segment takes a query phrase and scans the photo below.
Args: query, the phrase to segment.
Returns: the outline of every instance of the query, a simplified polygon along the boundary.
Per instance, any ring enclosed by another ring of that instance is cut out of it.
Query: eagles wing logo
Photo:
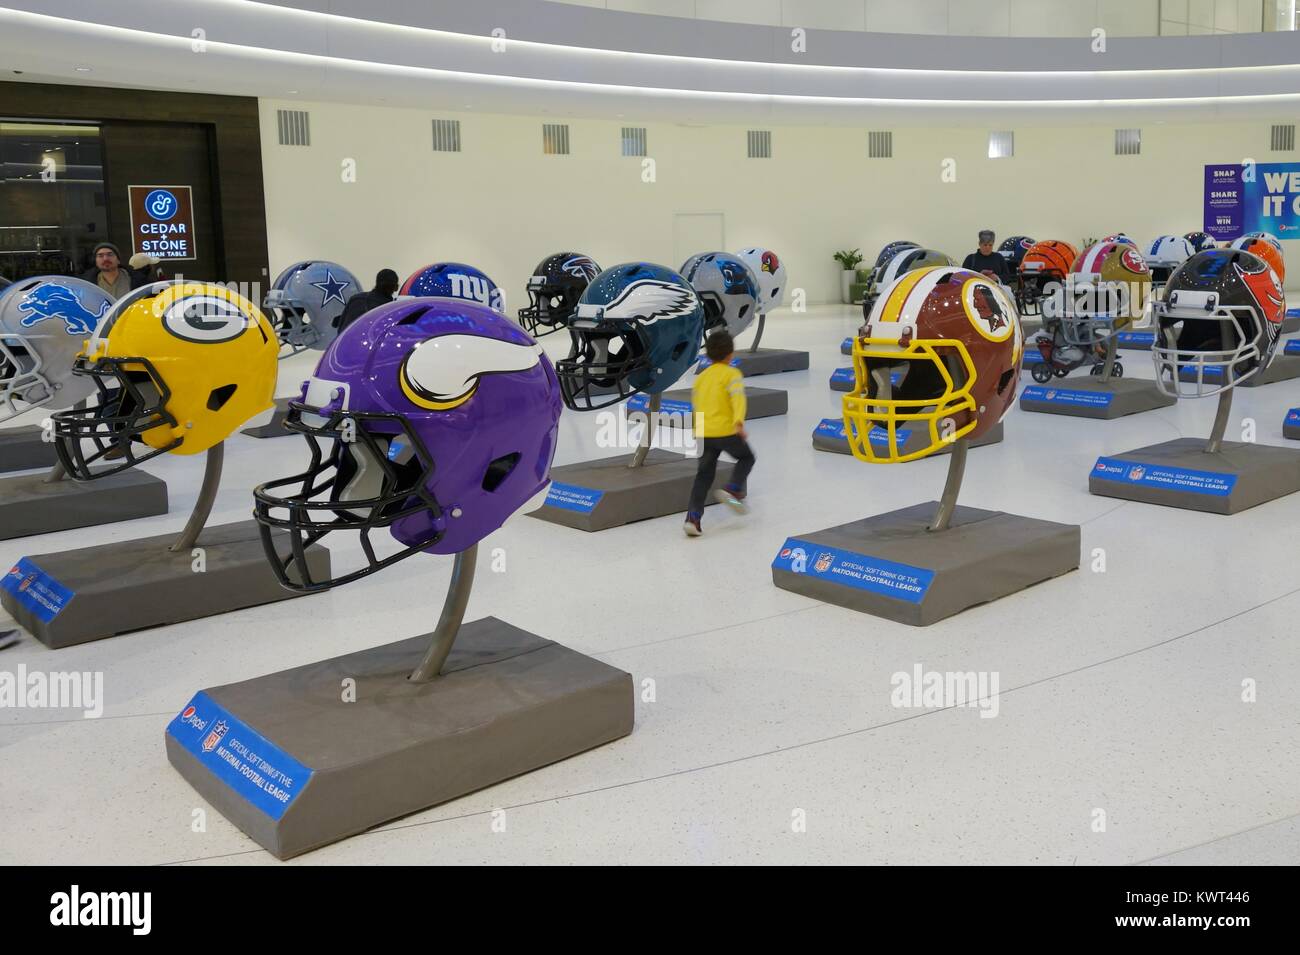
[[[602,308],[605,319],[639,320],[647,323],[666,318],[690,315],[699,308],[699,302],[693,290],[672,283],[655,280],[640,280],[630,284],[620,292],[616,298]]]
[[[95,327],[111,307],[108,301],[102,302],[98,313],[90,312],[73,291],[60,285],[49,283],[40,285],[25,296],[18,304],[19,313],[24,313],[20,320],[20,326],[29,327],[47,319],[58,318],[63,320],[68,335],[91,335]]]
[[[595,279],[600,270],[597,264],[590,258],[586,256],[575,256],[565,261],[561,266],[561,271],[580,279],[585,279],[588,283]]]

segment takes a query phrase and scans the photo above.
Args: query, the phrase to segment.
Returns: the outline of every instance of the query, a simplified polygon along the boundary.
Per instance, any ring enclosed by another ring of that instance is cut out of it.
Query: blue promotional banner
[[[544,505],[589,514],[602,499],[604,491],[578,486],[552,482],[548,491]]]
[[[1022,391],[1022,400],[1036,401],[1081,407],[1094,407],[1105,408],[1112,402],[1114,395],[1110,392],[1097,392],[1048,387],[1035,385],[1027,387]]]
[[[48,623],[56,617],[75,594],[44,571],[29,558],[23,557],[9,570],[0,586],[43,623]]]
[[[840,353],[843,355],[851,355],[852,351],[853,337],[847,337],[842,342],[840,348]]]
[[[1044,359],[1041,353],[1036,349],[1026,349],[1023,354],[1022,365],[1022,370],[1026,367],[1042,363]]]
[[[702,372],[714,363],[706,356],[701,356],[697,366],[697,373]],[[740,367],[740,359],[737,355],[728,363],[733,367]]]
[[[851,386],[855,383],[854,371],[852,367],[843,367],[835,369],[829,380],[831,385],[841,384],[847,384]]]
[[[1300,339],[1290,339],[1285,342],[1283,349],[1283,354],[1289,356],[1300,355]]]
[[[1204,365],[1202,379],[1206,381],[1214,382],[1222,379],[1224,375],[1224,365]],[[1179,373],[1180,381],[1191,383],[1197,382],[1197,368],[1193,366],[1180,366]]]
[[[843,441],[847,441],[847,436],[843,419],[826,418],[821,420],[814,430],[814,435]],[[876,426],[869,431],[868,439],[872,444],[885,445],[889,442],[886,429]],[[896,446],[901,449],[906,443],[911,433],[910,429],[896,429]]]
[[[661,399],[660,414],[669,414],[681,417],[688,417],[692,414],[693,406],[689,400],[667,399]],[[649,398],[644,394],[637,394],[628,401],[626,406],[629,411],[640,412],[646,412],[649,404]]]
[[[314,772],[239,720],[200,691],[170,723],[166,732],[236,794],[272,819],[279,820],[308,783]]]
[[[1093,476],[1103,479],[1176,491],[1214,496],[1228,496],[1235,485],[1236,475],[1223,473],[1169,467],[1099,456],[1093,470]]]
[[[1154,344],[1155,338],[1154,332],[1119,332],[1117,336],[1117,343],[1121,346],[1149,346]]]
[[[1300,427],[1300,408],[1294,408],[1289,410],[1284,420],[1284,426]]]
[[[1300,238],[1300,163],[1242,164],[1205,165],[1204,170],[1204,203],[1203,230],[1218,240],[1230,240],[1252,231],[1266,231],[1282,239]]]
[[[772,567],[867,591],[911,603],[921,603],[933,580],[934,571],[840,549],[811,543],[795,538],[788,538],[773,561]]]

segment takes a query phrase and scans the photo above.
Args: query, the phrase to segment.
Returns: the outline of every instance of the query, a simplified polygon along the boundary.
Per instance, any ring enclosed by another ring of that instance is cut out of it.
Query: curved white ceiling
[[[452,109],[709,122],[862,125],[876,121],[893,124],[1130,122],[1150,118],[1192,121],[1283,116],[1300,106],[1300,34],[1278,33],[1210,37],[1111,39],[1106,53],[1093,52],[1089,40],[863,35],[808,30],[806,53],[792,52],[790,30],[613,12],[528,0],[483,0],[473,3],[361,0],[116,0],[112,4],[67,0],[6,0],[0,11],[0,63],[31,81],[93,84]]]

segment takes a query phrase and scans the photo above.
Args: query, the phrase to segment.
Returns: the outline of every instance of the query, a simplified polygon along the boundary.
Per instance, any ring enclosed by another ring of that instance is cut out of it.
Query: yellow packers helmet
[[[180,280],[154,283],[135,290],[117,302],[74,362],[73,373],[93,378],[99,398],[91,407],[59,412],[52,416],[58,457],[71,476],[81,481],[116,473],[163,453],[194,455],[217,445],[253,416],[271,407],[275,385],[278,343],[270,323],[252,302],[221,285]],[[114,462],[91,472],[92,464]]]
[[[996,425],[1014,402],[1024,346],[1019,317],[1010,295],[995,281],[969,270],[941,265],[908,272],[883,291],[853,343],[855,388],[841,400],[849,448],[855,457],[871,463],[897,463],[935,454],[959,438],[978,438]],[[912,430],[922,430],[929,437],[908,454],[901,453]]]

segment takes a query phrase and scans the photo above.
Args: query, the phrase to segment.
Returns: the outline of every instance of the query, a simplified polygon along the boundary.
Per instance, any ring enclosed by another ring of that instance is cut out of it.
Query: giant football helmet
[[[592,410],[618,403],[635,393],[659,394],[671,387],[694,362],[701,345],[705,311],[693,288],[678,274],[665,267],[648,263],[627,263],[605,270],[588,286],[569,325],[572,344],[569,356],[555,364],[565,405],[574,410]]]
[[[531,305],[518,310],[518,320],[522,327],[537,338],[552,333],[566,326],[587,286],[601,271],[599,265],[588,256],[573,252],[561,252],[549,256],[538,264],[528,282],[527,290]]]
[[[1253,233],[1241,237],[1231,243],[1228,248],[1246,251],[1265,261],[1276,273],[1280,282],[1285,284],[1286,272],[1284,259],[1279,244],[1276,239],[1270,242],[1267,233]]]
[[[759,302],[761,294],[758,280],[750,268],[737,256],[723,252],[710,252],[693,255],[683,265],[680,273],[694,289],[702,304],[705,316],[705,335],[716,328],[724,328],[734,339],[747,329],[760,310]]]
[[[1043,281],[1054,280],[1063,283],[1078,255],[1078,251],[1070,244],[1060,240],[1044,240],[1035,243],[1026,251],[1020,262],[1018,270],[1023,278],[1027,278],[1032,275],[1040,277]]]
[[[1278,237],[1271,233],[1264,231],[1255,231],[1244,234],[1243,238],[1256,238],[1261,239],[1273,246],[1277,250],[1279,254],[1283,252],[1283,248]]]
[[[757,247],[743,249],[735,255],[748,266],[758,280],[760,291],[760,309],[764,314],[780,306],[784,300],[786,281],[786,271],[784,265],[775,252]]]
[[[1207,233],[1202,231],[1192,231],[1183,236],[1189,241],[1195,253],[1216,248],[1217,245],[1213,237]]]
[[[483,304],[504,315],[504,294],[490,278],[477,268],[454,262],[443,262],[422,267],[410,275],[399,291],[398,297],[438,297],[451,298]]]
[[[73,375],[73,363],[85,343],[112,307],[112,299],[96,285],[76,278],[54,276],[25,279],[0,291],[0,422],[34,408],[65,408],[90,397],[96,390],[89,379]]]
[[[537,342],[497,311],[476,303],[428,297],[393,301],[366,313],[333,342],[291,406],[286,428],[304,434],[312,454],[305,472],[263,484],[254,490],[255,512],[268,556],[283,586],[303,592],[317,591],[365,576],[419,551],[435,554],[458,554],[485,538],[548,484],[561,410],[559,389],[552,365]],[[326,579],[312,578],[305,548],[331,533],[358,533],[365,565]],[[376,554],[370,532],[386,529],[404,548],[383,559]],[[276,529],[290,533],[289,555],[272,539]]]
[[[863,302],[863,317],[867,318],[882,292],[901,276],[911,271],[934,266],[953,266],[957,263],[944,253],[934,250],[913,246],[901,248],[876,272],[872,283],[865,292]]]
[[[1007,262],[1013,271],[1017,270],[1027,251],[1035,245],[1035,240],[1027,236],[1011,236],[1004,240],[999,247],[998,252]]]
[[[353,274],[338,264],[322,260],[309,260],[293,264],[281,272],[264,298],[263,306],[282,345],[281,357],[288,357],[308,349],[323,350],[338,333],[338,323],[348,298],[362,290]]]
[[[58,457],[72,478],[84,481],[116,473],[167,452],[189,456],[212,448],[257,414],[270,408],[275,385],[278,342],[268,320],[251,302],[221,285],[175,280],[145,285],[117,301],[74,364],[74,373],[93,382],[99,393],[98,403],[85,409],[59,411],[52,416]],[[92,471],[91,465],[118,460],[114,466]]]
[[[997,424],[1014,401],[1023,351],[1020,321],[1014,304],[1002,285],[974,271],[939,265],[907,273],[883,291],[853,344],[855,388],[841,400],[850,450],[856,458],[872,463],[898,463],[934,454],[958,438],[978,438]],[[913,452],[903,455],[904,430],[921,429],[930,439]],[[885,433],[883,443],[870,440],[875,427]],[[890,382],[894,373],[901,376],[896,386]]]
[[[1092,347],[1104,343],[1108,337],[1141,317],[1150,298],[1151,274],[1141,254],[1134,245],[1122,242],[1102,241],[1084,250],[1072,265],[1059,318],[1061,335],[1065,343],[1081,347]]]
[[[1118,243],[1128,245],[1134,248],[1138,247],[1137,243],[1127,235],[1121,232],[1104,237],[1095,244],[1114,243]]]
[[[1162,283],[1167,280],[1171,273],[1196,252],[1188,238],[1172,235],[1161,235],[1152,241],[1144,258],[1151,270],[1153,282]]]
[[[1157,332],[1151,351],[1156,368],[1156,383],[1163,393],[1176,397],[1202,397],[1217,394],[1246,380],[1266,367],[1274,354],[1285,311],[1285,298],[1280,279],[1264,260],[1248,252],[1232,248],[1204,250],[1187,260],[1170,278],[1154,308]],[[1185,369],[1194,373],[1191,381],[1181,381],[1180,372]]]

